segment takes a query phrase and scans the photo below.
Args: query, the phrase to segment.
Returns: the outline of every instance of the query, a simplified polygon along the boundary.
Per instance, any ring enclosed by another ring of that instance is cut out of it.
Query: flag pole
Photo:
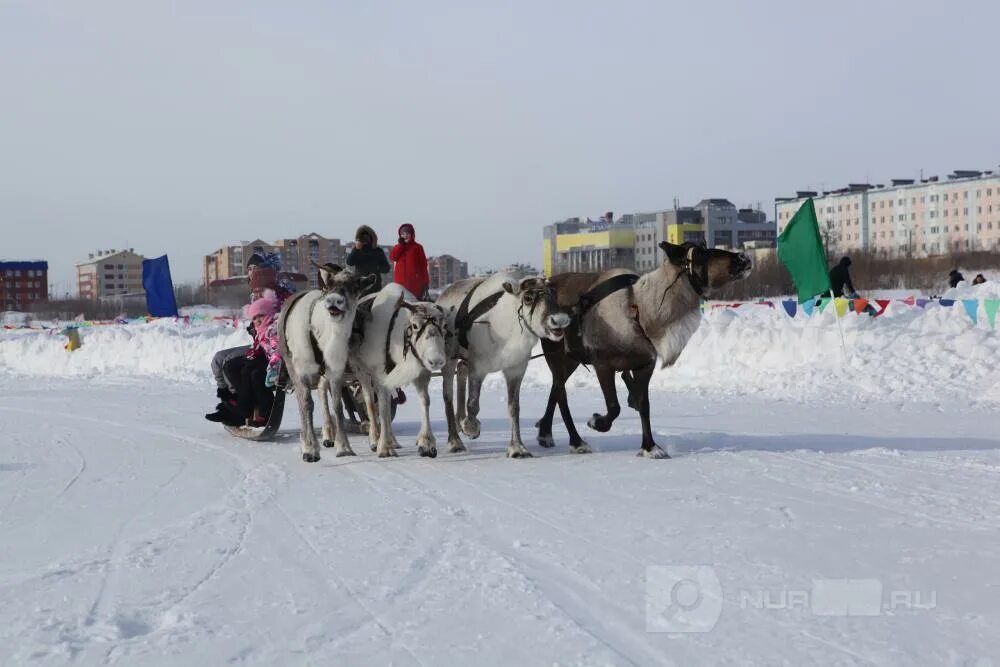
[[[840,335],[842,346],[842,353],[845,364],[847,363],[847,358],[846,341],[839,312],[836,303],[836,298],[831,287],[829,292],[835,315]]]

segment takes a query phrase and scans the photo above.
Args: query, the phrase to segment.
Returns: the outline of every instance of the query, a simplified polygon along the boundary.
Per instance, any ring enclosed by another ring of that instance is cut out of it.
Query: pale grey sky
[[[74,263],[95,249],[130,246],[148,256],[169,253],[176,282],[198,280],[201,255],[229,242],[312,232],[348,238],[359,223],[372,224],[388,240],[400,222],[410,221],[430,254],[450,252],[477,266],[524,260],[540,265],[541,226],[569,216],[656,209],[722,195],[743,206],[759,201],[770,211],[773,197],[807,187],[938,173],[957,168],[998,168],[1000,151],[1000,3],[927,0],[811,2],[807,0],[701,2],[561,0],[354,2],[133,2],[0,0],[0,258],[48,258],[53,282],[71,280]]]

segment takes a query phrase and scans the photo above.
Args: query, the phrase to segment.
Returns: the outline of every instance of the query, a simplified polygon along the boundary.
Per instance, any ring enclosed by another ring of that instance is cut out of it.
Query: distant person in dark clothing
[[[965,281],[964,277],[957,269],[953,269],[949,274],[949,288],[955,288],[961,282]]]
[[[378,245],[378,238],[373,229],[367,225],[363,225],[356,231],[354,248],[347,256],[346,263],[359,276],[373,275],[376,279],[375,283],[364,292],[361,296],[378,292],[382,287],[382,275],[390,272],[390,266],[385,253]]]
[[[851,264],[850,258],[845,256],[841,258],[840,262],[830,270],[829,275],[832,289],[834,297],[855,297],[856,293],[849,274],[849,268]]]
[[[987,282],[984,276],[981,273],[976,275],[976,276],[972,282],[973,285],[978,285]]]

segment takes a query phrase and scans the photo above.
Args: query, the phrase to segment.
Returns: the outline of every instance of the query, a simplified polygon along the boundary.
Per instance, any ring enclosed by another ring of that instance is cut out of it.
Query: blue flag
[[[167,254],[153,259],[144,259],[142,263],[143,271],[143,286],[146,294],[147,306],[150,315],[156,317],[176,317],[178,313],[171,277]]]

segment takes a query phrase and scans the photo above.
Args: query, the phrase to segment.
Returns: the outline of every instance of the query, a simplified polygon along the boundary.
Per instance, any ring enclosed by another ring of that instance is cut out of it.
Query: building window
[[[944,212],[944,217],[949,217],[949,212],[946,208]]]

